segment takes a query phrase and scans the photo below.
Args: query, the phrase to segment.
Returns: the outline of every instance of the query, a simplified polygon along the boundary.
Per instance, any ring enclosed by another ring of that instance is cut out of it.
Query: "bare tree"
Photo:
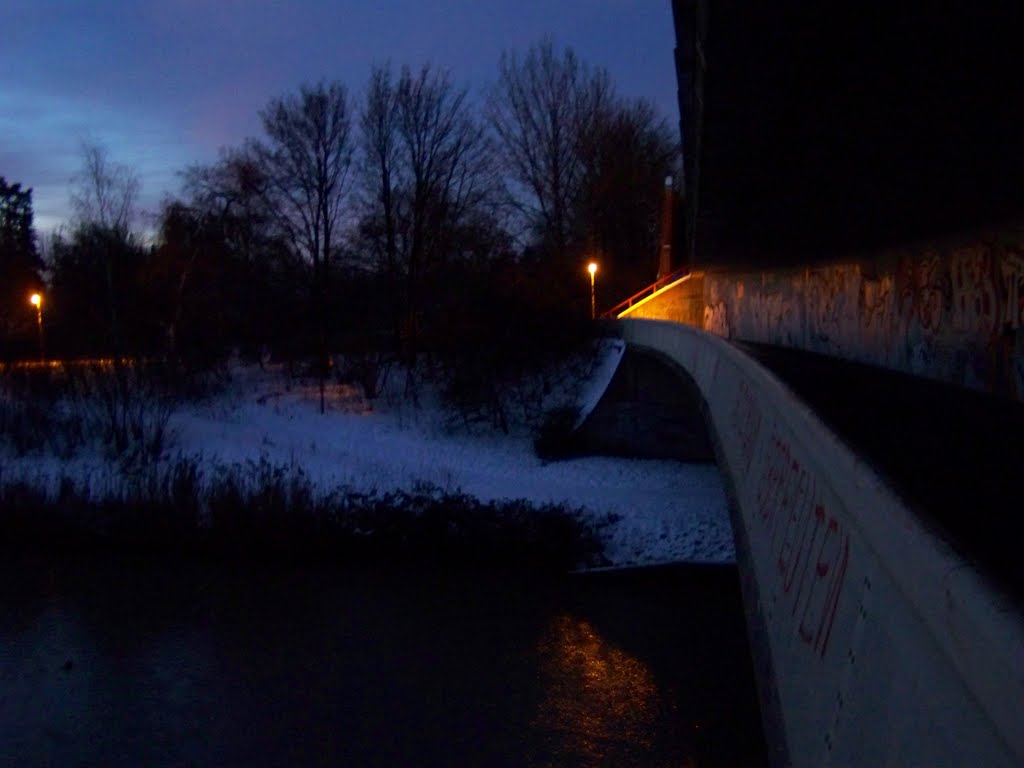
[[[460,237],[482,217],[494,200],[495,178],[491,147],[479,122],[472,117],[465,89],[454,86],[448,73],[425,66],[415,74],[406,66],[395,81],[389,67],[377,67],[371,75],[361,122],[362,170],[365,210],[362,232],[377,256],[379,267],[395,277],[401,304],[399,329],[410,374],[418,351],[424,284],[431,271],[447,260],[460,257],[465,241]]]
[[[135,207],[141,187],[141,182],[137,173],[128,166],[112,161],[105,146],[95,141],[83,141],[81,145],[82,167],[75,179],[76,188],[71,197],[72,207],[76,214],[79,226],[96,225],[121,237],[127,239],[136,214]]]
[[[358,260],[359,273],[357,282],[362,290],[357,301],[346,302],[349,309],[359,312],[362,322],[346,341],[346,363],[368,397],[375,397],[401,343],[406,304],[402,296],[404,285],[399,248],[399,232],[404,184],[403,167],[399,141],[396,85],[390,65],[373,67],[366,89],[359,124],[359,224],[354,251]]]
[[[271,207],[268,176],[249,148],[222,150],[219,159],[210,165],[194,165],[182,172],[184,199],[163,202],[158,240],[150,260],[151,290],[160,297],[161,320],[169,350],[176,353],[179,339],[189,341],[180,348],[191,360],[204,360],[224,347],[226,336],[246,350],[262,351],[269,342],[292,363],[301,318],[309,313],[309,265],[282,236]]]
[[[396,275],[398,270],[398,209],[401,192],[401,159],[399,147],[397,95],[390,66],[377,66],[371,72],[360,122],[360,183],[364,196],[362,204],[365,213],[362,229],[373,252],[374,266],[389,276]]]
[[[122,352],[123,338],[118,307],[123,299],[116,294],[114,274],[117,255],[125,252],[124,246],[132,248],[131,229],[136,213],[135,207],[141,187],[141,182],[137,173],[128,166],[112,161],[105,146],[95,141],[83,141],[81,145],[82,165],[80,172],[74,179],[76,186],[71,196],[71,203],[77,219],[76,227],[80,241],[91,243],[90,250],[102,261],[105,280],[107,309],[110,319],[111,340],[115,353]]]
[[[583,174],[577,215],[588,246],[603,263],[603,288],[614,296],[628,296],[654,280],[656,273],[659,236],[657,228],[666,177],[675,175],[679,157],[678,141],[666,122],[649,102],[616,100],[598,114],[593,127],[582,140],[581,155]]]
[[[190,206],[199,214],[218,221],[226,244],[231,251],[248,263],[257,258],[262,245],[272,237],[273,214],[269,194],[270,187],[269,178],[254,153],[244,148],[222,150],[218,161],[208,166],[195,165],[189,168],[183,174],[183,189]]]
[[[485,171],[487,160],[482,131],[472,118],[466,105],[466,90],[454,88],[447,73],[432,71],[425,66],[415,77],[408,68],[404,68],[397,88],[397,100],[399,133],[409,178],[406,259],[407,299],[409,306],[410,331],[414,350],[420,301],[421,276],[432,264],[448,255],[446,238],[486,193]]]
[[[486,111],[499,143],[502,159],[512,186],[511,199],[523,216],[527,226],[538,240],[556,253],[562,254],[577,237],[575,215],[585,171],[581,154],[582,141],[592,130],[599,115],[613,99],[613,89],[607,73],[602,69],[591,70],[568,48],[559,56],[549,39],[531,47],[523,59],[508,51],[502,54],[499,65],[499,78],[489,94]]]
[[[347,91],[341,83],[334,82],[302,87],[297,95],[289,95],[271,101],[261,115],[267,142],[256,142],[252,148],[266,174],[269,185],[268,190],[278,222],[295,248],[311,262],[313,276],[311,290],[320,366],[321,413],[325,410],[324,383],[328,358],[326,305],[331,261],[337,248],[343,213],[343,204],[350,187],[349,175],[352,159],[351,122]]]

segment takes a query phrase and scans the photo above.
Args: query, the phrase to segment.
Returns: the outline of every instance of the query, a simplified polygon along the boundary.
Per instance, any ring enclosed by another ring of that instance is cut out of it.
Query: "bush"
[[[88,363],[69,363],[44,366],[9,365],[0,367],[0,449],[4,443],[18,456],[47,453],[66,460],[90,444],[97,444],[107,458],[116,459],[129,467],[142,467],[162,457],[173,442],[168,426],[170,418],[180,399],[204,397],[222,386],[227,377],[224,370],[211,370],[188,374],[173,366],[158,362],[114,360]]]
[[[234,559],[258,558],[319,559],[400,557],[404,560],[495,566],[517,566],[556,571],[601,562],[601,547],[597,534],[576,511],[553,505],[535,506],[524,500],[483,502],[462,494],[448,494],[432,488],[382,494],[364,494],[342,487],[325,496],[318,495],[303,472],[260,461],[214,470],[208,479],[194,459],[184,459],[127,476],[118,491],[100,494],[64,478],[56,495],[49,495],[25,483],[0,481],[0,546],[19,552],[26,549],[116,552],[127,554],[187,553]]]
[[[534,441],[534,450],[538,457],[548,460],[573,457],[582,454],[582,447],[576,428],[579,415],[579,409],[575,407],[559,407],[548,412],[536,433]]]
[[[131,466],[143,465],[161,457],[168,446],[168,421],[174,409],[175,399],[172,393],[172,376],[165,366],[140,362],[116,361],[69,367],[68,371],[75,399],[90,432],[98,437],[108,458],[116,458]]]
[[[549,270],[531,270],[527,264],[498,262],[493,263],[452,265],[445,274],[445,282],[437,287],[436,297],[440,310],[424,332],[427,357],[434,362],[440,391],[444,400],[467,424],[484,423],[508,432],[515,415],[514,407],[539,408],[544,393],[528,383],[542,377],[544,372],[587,347],[594,329],[591,323],[568,302],[557,301],[552,291],[558,280]]]
[[[81,416],[73,406],[69,382],[64,368],[59,366],[28,366],[13,364],[0,367],[0,438],[17,455],[49,452],[61,458],[68,458],[87,442],[89,431]]]

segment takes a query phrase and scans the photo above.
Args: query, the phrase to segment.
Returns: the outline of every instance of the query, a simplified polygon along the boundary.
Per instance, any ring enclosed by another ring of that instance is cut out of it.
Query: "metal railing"
[[[668,285],[688,275],[690,271],[688,267],[684,267],[668,274],[611,308],[602,312],[599,317],[614,319],[622,312]]]

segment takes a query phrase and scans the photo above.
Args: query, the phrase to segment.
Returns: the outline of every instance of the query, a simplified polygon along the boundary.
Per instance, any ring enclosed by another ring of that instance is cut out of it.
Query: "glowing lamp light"
[[[42,307],[42,296],[38,293],[33,293],[29,298],[30,303],[36,308],[37,314],[37,323],[39,342],[39,352],[41,361],[45,361],[44,339],[43,334]]]
[[[596,262],[592,261],[586,266],[590,276],[591,298],[591,318],[592,320],[596,318],[595,285],[595,276],[598,266]]]

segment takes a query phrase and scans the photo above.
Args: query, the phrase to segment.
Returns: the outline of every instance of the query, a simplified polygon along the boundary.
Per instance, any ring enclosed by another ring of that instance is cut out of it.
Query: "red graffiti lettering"
[[[797,589],[794,597],[791,615],[795,617],[797,609],[802,600],[804,587],[807,582],[807,562],[816,544],[825,533],[825,510],[822,504],[816,504],[813,515],[808,517],[808,525],[809,535],[806,536],[801,558],[803,565],[800,574],[800,580],[797,584]]]
[[[849,537],[838,518],[827,514],[826,506],[817,499],[817,485],[814,476],[794,455],[788,443],[772,434],[766,459],[757,482],[755,519],[760,519],[762,524],[761,539],[767,547],[757,556],[771,558],[779,578],[778,583],[800,639],[823,657],[827,648],[845,578],[849,556]]]
[[[798,628],[798,634],[803,641],[824,656],[838,604],[847,565],[849,548],[848,535],[841,531],[839,522],[831,516],[821,544]]]
[[[806,513],[813,502],[813,494],[814,480],[806,470],[801,473],[797,495],[796,503],[790,516],[778,558],[779,573],[783,580],[783,590],[785,594],[790,592],[806,554],[805,542],[814,519],[813,515]]]

